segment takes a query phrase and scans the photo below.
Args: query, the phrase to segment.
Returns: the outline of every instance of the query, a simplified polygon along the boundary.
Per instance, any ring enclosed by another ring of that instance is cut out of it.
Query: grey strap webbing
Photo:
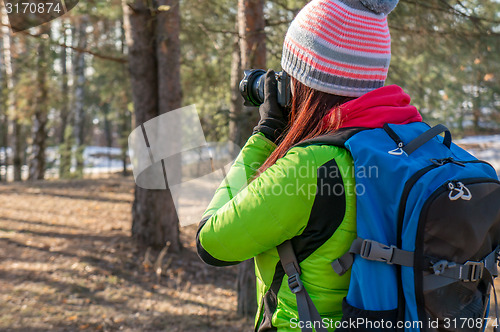
[[[470,282],[474,282],[483,278],[483,275],[497,277],[498,275],[498,256],[500,247],[497,248],[480,261],[469,261],[463,264],[460,264],[443,260],[436,263],[431,267],[434,272],[435,273],[424,276],[423,283],[423,287],[425,291],[431,290],[442,287],[457,281]]]
[[[301,332],[312,332],[312,328],[308,326],[314,326],[316,332],[327,332],[329,331],[323,327],[322,319],[318,311],[303,284],[300,278],[301,271],[290,240],[288,240],[277,247],[278,253],[280,257],[281,263],[285,272],[288,277],[288,285],[291,291],[296,295],[297,307],[299,319],[304,325]],[[310,321],[310,325],[306,324]]]
[[[402,250],[393,245],[389,246],[376,241],[363,239],[358,237],[352,244],[348,252],[336,260],[332,262],[332,266],[335,272],[340,275],[344,275],[352,265],[354,260],[354,255],[358,254],[363,258],[369,260],[383,262],[389,264],[394,264],[406,266],[413,266],[414,253],[409,251]]]

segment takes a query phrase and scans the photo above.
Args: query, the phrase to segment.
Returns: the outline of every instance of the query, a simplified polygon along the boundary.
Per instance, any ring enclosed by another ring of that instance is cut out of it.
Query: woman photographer
[[[282,109],[277,102],[277,85],[274,71],[268,71],[265,80],[265,99],[259,110],[261,119],[208,207],[200,224],[197,236],[198,253],[206,263],[218,266],[233,265],[255,256],[258,304],[256,331],[286,331],[300,328],[308,322],[299,322],[296,297],[288,287],[288,278],[281,263],[276,247],[290,239],[301,270],[300,279],[329,330],[334,330],[334,323],[342,318],[342,301],[348,291],[350,274],[338,275],[332,269],[331,262],[347,252],[356,235],[356,190],[352,157],[346,149],[328,145],[296,145],[306,140],[352,127],[380,128],[386,123],[405,124],[422,120],[416,108],[410,105],[410,98],[398,85],[384,86],[391,55],[391,44],[387,16],[396,6],[398,0],[312,0],[297,16],[290,26],[284,41],[282,67],[292,78],[292,104],[290,110]]]

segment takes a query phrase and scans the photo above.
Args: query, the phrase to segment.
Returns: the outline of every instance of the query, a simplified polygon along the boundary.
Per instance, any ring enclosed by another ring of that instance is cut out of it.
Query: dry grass
[[[216,331],[239,331],[250,330],[253,322],[235,316],[236,297],[235,286],[236,270],[232,268],[213,268],[202,263],[195,254],[194,241],[195,226],[181,228],[181,235],[185,248],[181,254],[167,253],[162,261],[162,273],[159,283],[153,267],[159,253],[150,251],[146,258],[146,251],[136,247],[130,239],[130,209],[133,191],[133,180],[114,177],[109,179],[70,181],[56,181],[0,185],[0,330],[5,331]]]

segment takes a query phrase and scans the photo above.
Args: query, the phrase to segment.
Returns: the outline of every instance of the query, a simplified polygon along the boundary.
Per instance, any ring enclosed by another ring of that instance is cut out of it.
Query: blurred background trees
[[[82,154],[86,146],[107,146],[126,151],[126,137],[131,129],[134,112],[133,95],[135,90],[130,84],[129,50],[126,44],[123,8],[130,8],[128,0],[112,0],[98,3],[81,3],[72,11],[63,17],[39,27],[15,34],[10,31],[6,15],[2,15],[0,46],[0,147],[9,150],[9,159],[4,152],[0,158],[1,178],[5,180],[7,163],[11,179],[41,179],[53,176],[43,173],[57,165],[56,175],[63,178],[83,176],[84,161]],[[436,0],[426,1],[402,0],[389,19],[393,41],[393,56],[388,82],[401,85],[412,97],[414,103],[430,123],[444,122],[460,134],[498,131],[500,119],[499,104],[500,31],[499,2],[494,0]],[[197,0],[179,3],[179,58],[178,63],[166,63],[173,74],[178,66],[180,82],[158,92],[160,97],[168,95],[176,84],[183,93],[176,105],[197,104],[208,141],[230,140],[243,144],[257,118],[255,109],[244,109],[237,87],[244,69],[258,67],[279,69],[282,41],[289,23],[307,0]],[[157,42],[168,41],[169,18],[162,22],[162,15],[169,15],[170,1],[155,1],[143,9],[149,12],[147,20],[157,27],[153,33]],[[155,61],[164,61],[171,47],[159,48]],[[125,174],[127,161],[124,153],[118,156]]]
[[[0,181],[42,180],[52,178],[80,178],[104,170],[128,175],[127,138],[132,129],[154,117],[185,105],[196,104],[207,139],[212,142],[230,140],[242,146],[258,119],[257,109],[243,107],[238,88],[244,69],[258,68],[279,70],[283,39],[289,23],[308,0],[109,0],[105,1],[82,1],[68,14],[42,26],[14,34],[10,31],[5,11],[1,13],[0,42]],[[455,135],[500,133],[500,3],[496,0],[402,0],[389,19],[393,43],[393,56],[387,84],[400,84],[412,97],[413,102],[430,124],[444,123],[453,129]],[[171,250],[180,250],[178,219],[168,191],[157,192],[135,188],[132,232],[135,239],[148,246],[163,246],[169,240]],[[240,312],[248,314],[254,300],[251,277],[253,268],[250,263],[241,267],[238,283],[241,295]]]
[[[425,1],[403,0],[391,15],[389,23],[393,40],[393,55],[388,83],[400,84],[412,97],[413,102],[423,114],[425,120],[432,123],[442,122],[451,127],[457,134],[468,134],[495,131],[499,129],[500,37],[500,3],[493,0],[450,1],[440,0]]]

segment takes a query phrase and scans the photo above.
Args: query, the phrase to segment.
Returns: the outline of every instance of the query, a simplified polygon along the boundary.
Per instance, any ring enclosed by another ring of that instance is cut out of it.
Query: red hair
[[[260,168],[258,173],[261,173],[274,164],[287,153],[290,148],[296,144],[304,140],[320,136],[339,129],[342,123],[342,117],[340,105],[354,98],[349,97],[334,95],[319,91],[306,86],[292,77],[293,88],[294,90],[288,125],[281,142]],[[334,112],[326,118],[325,117],[330,111]]]

